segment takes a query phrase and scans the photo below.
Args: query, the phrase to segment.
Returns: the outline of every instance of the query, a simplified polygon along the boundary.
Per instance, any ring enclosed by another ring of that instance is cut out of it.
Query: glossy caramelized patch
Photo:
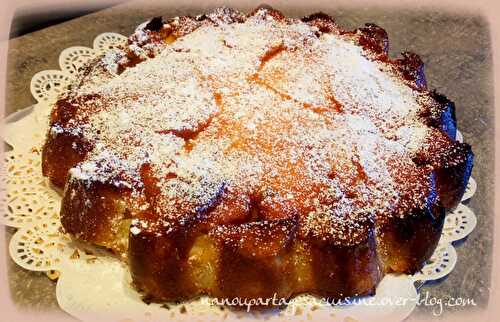
[[[143,210],[132,215],[142,222],[140,231],[162,234],[175,231],[187,225],[198,225],[202,231],[240,243],[242,248],[251,250],[257,239],[265,240],[267,235],[256,228],[247,234],[245,228],[271,222],[276,229],[276,249],[271,243],[266,251],[271,254],[287,243],[290,234],[280,235],[282,229],[301,238],[310,238],[344,245],[355,244],[367,238],[374,222],[392,216],[403,216],[411,209],[424,207],[429,194],[433,189],[432,168],[415,163],[415,157],[426,140],[429,129],[418,116],[422,109],[420,93],[407,85],[392,67],[370,58],[369,49],[387,50],[383,34],[378,43],[367,43],[368,51],[362,48],[354,34],[333,32],[335,26],[310,19],[306,22],[258,13],[245,19],[235,15],[229,24],[215,15],[190,20],[186,30],[176,29],[175,21],[164,26],[156,19],[137,31],[133,38],[138,44],[153,30],[158,32],[161,50],[148,54],[104,82],[84,82],[72,93],[58,102],[59,107],[78,102],[78,106],[66,117],[63,131],[78,131],[93,147],[84,160],[71,171],[71,178],[108,182],[131,189],[131,196],[145,195]]]

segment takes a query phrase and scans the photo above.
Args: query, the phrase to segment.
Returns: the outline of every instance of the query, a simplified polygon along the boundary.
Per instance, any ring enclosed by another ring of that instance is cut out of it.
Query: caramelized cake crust
[[[335,298],[373,293],[383,275],[390,272],[415,273],[434,250],[441,233],[445,209],[457,206],[471,172],[473,156],[469,145],[454,141],[456,126],[453,104],[443,96],[427,90],[421,59],[410,52],[393,61],[388,56],[388,39],[384,29],[372,24],[351,32],[342,30],[327,14],[316,14],[300,19],[287,18],[272,8],[258,8],[248,16],[228,8],[219,8],[203,16],[170,19],[155,18],[139,26],[126,45],[92,61],[81,73],[80,79],[55,103],[43,155],[43,172],[57,186],[65,188],[60,217],[65,230],[75,237],[119,252],[129,264],[135,286],[156,301],[187,299],[203,294],[221,297],[262,298],[310,293]]]

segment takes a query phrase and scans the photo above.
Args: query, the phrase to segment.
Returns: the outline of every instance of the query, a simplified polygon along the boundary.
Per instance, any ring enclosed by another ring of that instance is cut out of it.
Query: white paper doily
[[[224,318],[236,318],[243,320],[267,319],[271,321],[315,319],[319,320],[342,321],[350,318],[357,321],[372,320],[400,321],[407,317],[415,307],[419,296],[416,287],[428,281],[442,278],[452,271],[458,258],[452,243],[466,237],[476,226],[476,217],[471,209],[462,203],[453,211],[447,214],[441,239],[435,252],[422,271],[412,276],[388,274],[380,283],[374,297],[358,299],[354,304],[331,307],[310,296],[300,296],[294,299],[286,309],[262,313],[237,312],[210,305],[207,297],[188,303],[161,305],[144,303],[139,295],[130,285],[130,274],[123,264],[105,251],[74,242],[59,231],[60,224],[59,219],[60,195],[51,188],[41,174],[40,161],[40,151],[47,128],[51,104],[78,73],[78,69],[88,60],[126,42],[126,37],[115,33],[104,33],[95,38],[92,48],[79,46],[65,49],[59,57],[60,70],[46,70],[34,75],[31,84],[31,92],[37,101],[36,105],[10,116],[1,137],[14,149],[5,153],[0,172],[2,195],[0,201],[1,223],[19,229],[12,238],[9,247],[11,257],[19,265],[28,270],[46,272],[52,278],[58,277],[56,296],[60,307],[73,316],[86,321],[95,321],[99,318],[108,321],[157,321],[161,320],[218,321]],[[471,177],[462,201],[472,197],[476,190],[476,182]],[[456,139],[463,140],[459,132]]]

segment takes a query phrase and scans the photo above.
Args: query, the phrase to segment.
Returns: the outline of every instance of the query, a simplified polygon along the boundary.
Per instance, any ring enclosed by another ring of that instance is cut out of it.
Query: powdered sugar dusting
[[[154,213],[166,227],[188,221],[194,216],[208,216],[227,206],[226,199],[235,194],[241,197],[231,199],[231,207],[249,212],[251,202],[258,203],[261,219],[268,221],[299,216],[301,235],[318,236],[342,242],[362,238],[362,231],[378,217],[390,214],[403,215],[409,208],[421,206],[429,188],[429,172],[415,166],[412,158],[428,133],[416,115],[421,109],[416,92],[407,86],[382,63],[370,60],[349,36],[318,33],[318,29],[301,22],[263,19],[258,14],[241,23],[233,23],[217,18],[215,23],[206,23],[162,49],[159,54],[102,82],[88,82],[75,89],[67,99],[95,97],[95,99],[82,99],[77,112],[63,131],[79,131],[92,148],[84,161],[71,170],[70,177],[74,180],[106,182],[132,190],[132,196],[146,193]],[[109,73],[116,74],[120,53],[113,53],[104,58]],[[140,43],[148,40],[144,28],[137,28],[135,36]],[[52,133],[61,133],[60,125],[53,125]],[[408,178],[416,179],[410,185]]]

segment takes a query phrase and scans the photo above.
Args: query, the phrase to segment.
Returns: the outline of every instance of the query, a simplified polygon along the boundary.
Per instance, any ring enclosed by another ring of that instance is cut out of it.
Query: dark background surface
[[[42,29],[85,15],[113,6],[114,3],[107,1],[103,2],[93,3],[92,6],[85,7],[63,6],[56,8],[51,8],[43,7],[30,9],[20,9],[15,12],[11,25],[9,36],[10,39],[24,35]]]
[[[389,35],[392,55],[408,50],[418,53],[426,64],[426,72],[429,88],[435,88],[456,103],[459,128],[464,135],[466,142],[470,143],[476,156],[473,176],[478,182],[478,191],[468,205],[478,216],[478,226],[466,240],[457,245],[458,261],[456,268],[449,276],[440,281],[425,285],[420,291],[444,300],[459,297],[473,299],[477,306],[445,308],[441,317],[449,317],[452,312],[485,308],[489,295],[492,254],[493,230],[493,180],[494,136],[492,60],[489,27],[483,18],[475,15],[459,15],[433,11],[387,10],[369,8],[341,9],[332,7],[310,9],[276,8],[291,16],[300,16],[321,10],[334,16],[337,22],[348,29],[356,28],[367,22],[373,22],[386,29]],[[209,6],[193,8],[181,6],[157,8],[133,8],[128,4],[104,10],[9,40],[7,100],[6,108],[7,114],[35,103],[29,92],[30,78],[38,71],[48,69],[58,69],[58,55],[64,49],[71,46],[91,46],[94,37],[103,32],[112,31],[128,35],[140,23],[150,17],[160,15],[171,16],[203,13]],[[23,270],[10,261],[9,265],[10,285],[14,301],[21,307],[39,310],[58,310],[55,298],[55,284],[43,275]],[[433,307],[419,306],[410,317],[409,321],[432,316]],[[8,236],[13,233],[9,229]]]
[[[45,28],[70,20],[74,18],[89,14],[104,8],[95,9],[66,10],[62,10],[46,13],[48,12],[16,13],[13,19],[9,35],[10,39],[24,35]]]

